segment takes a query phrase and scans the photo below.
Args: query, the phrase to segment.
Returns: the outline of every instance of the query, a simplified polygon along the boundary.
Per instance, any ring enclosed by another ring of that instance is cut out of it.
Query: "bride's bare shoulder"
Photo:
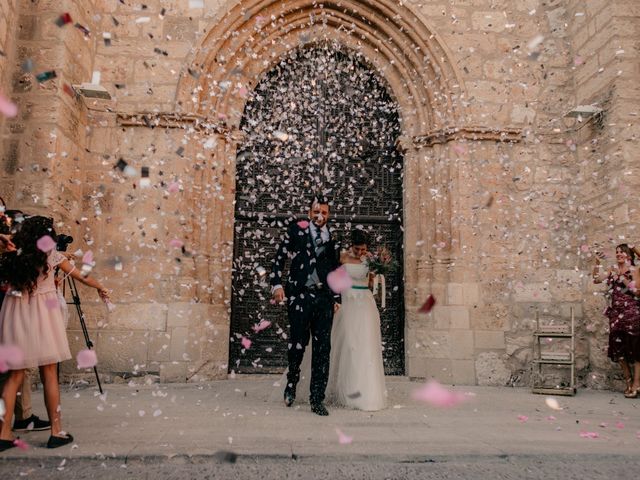
[[[345,264],[343,263],[348,263],[348,261],[349,255],[347,250],[342,250],[340,253],[340,263]]]

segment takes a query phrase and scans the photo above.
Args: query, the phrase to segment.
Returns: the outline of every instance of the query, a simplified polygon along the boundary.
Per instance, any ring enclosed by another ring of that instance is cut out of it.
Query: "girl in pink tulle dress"
[[[60,397],[57,373],[57,363],[71,358],[62,311],[55,286],[55,271],[56,267],[81,282],[98,290],[98,294],[104,301],[108,301],[108,293],[97,280],[83,277],[63,255],[55,250],[55,233],[52,219],[39,216],[25,218],[20,230],[12,237],[13,249],[0,255],[0,282],[8,289],[0,313],[0,344],[18,347],[21,353],[20,358],[14,358],[10,364],[11,373],[2,393],[5,409],[4,419],[0,433],[0,452],[15,445],[11,431],[12,419],[17,391],[22,383],[25,369],[39,367],[44,389],[45,402],[51,426],[51,435],[47,444],[47,448],[54,448],[70,443],[74,437],[62,431],[59,405]]]

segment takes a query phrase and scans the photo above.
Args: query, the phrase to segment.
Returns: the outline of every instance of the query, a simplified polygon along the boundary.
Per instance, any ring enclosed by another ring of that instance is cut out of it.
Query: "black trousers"
[[[300,377],[300,366],[310,338],[312,336],[312,361],[310,387],[310,403],[315,404],[324,401],[329,372],[331,330],[332,326],[334,301],[332,293],[328,289],[314,290],[306,289],[288,302],[288,315],[290,326],[290,334],[288,354],[289,371],[287,376],[288,384],[296,386]]]

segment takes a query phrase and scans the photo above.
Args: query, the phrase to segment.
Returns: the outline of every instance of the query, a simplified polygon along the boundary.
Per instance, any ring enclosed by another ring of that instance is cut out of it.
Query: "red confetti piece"
[[[66,13],[62,14],[57,18],[55,22],[58,27],[62,27],[67,24],[72,23],[72,19],[69,13]]]
[[[423,313],[428,314],[436,304],[436,300],[434,296],[433,295],[429,295],[429,296],[425,302],[422,306],[418,311],[419,313]]]

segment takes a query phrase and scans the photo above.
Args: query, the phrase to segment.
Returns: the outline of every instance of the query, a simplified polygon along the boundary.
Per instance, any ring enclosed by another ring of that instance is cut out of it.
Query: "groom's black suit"
[[[290,328],[290,335],[288,347],[288,384],[295,388],[299,380],[301,362],[311,334],[313,338],[312,345],[312,368],[310,390],[310,401],[311,405],[323,403],[329,370],[331,329],[333,316],[334,295],[327,285],[327,274],[339,267],[339,247],[329,232],[330,238],[317,249],[317,238],[312,238],[311,226],[293,222],[289,226],[272,263],[271,286],[282,285],[282,274],[288,257],[292,258],[285,290]],[[309,285],[315,268],[319,282]],[[316,235],[320,235],[319,228]]]

